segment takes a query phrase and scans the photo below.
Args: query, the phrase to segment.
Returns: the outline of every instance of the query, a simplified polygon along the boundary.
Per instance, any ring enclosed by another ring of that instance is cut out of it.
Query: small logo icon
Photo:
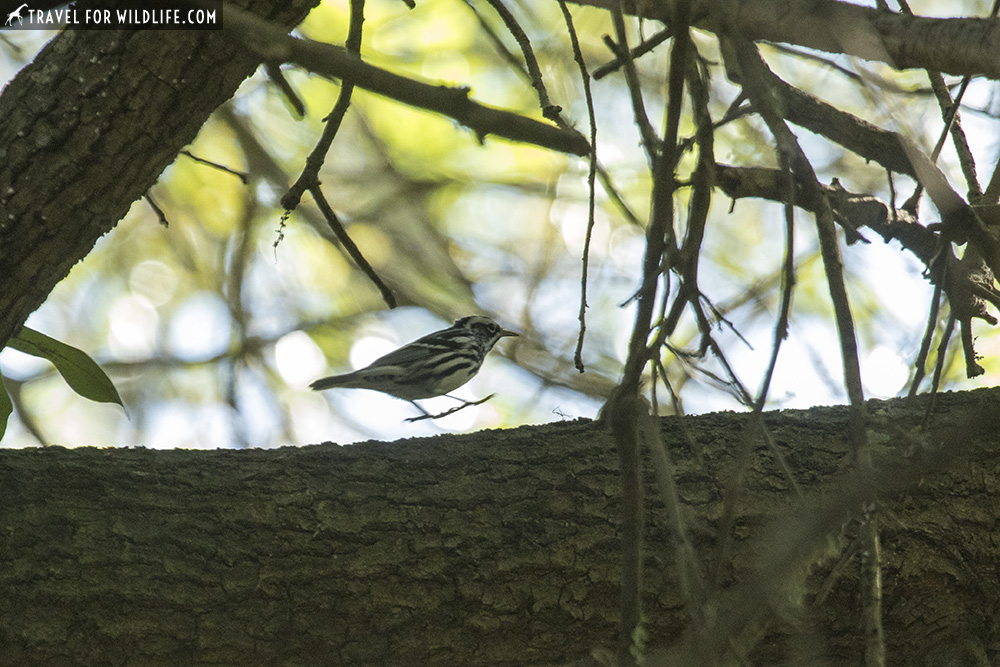
[[[7,19],[5,25],[9,26],[12,25],[12,20],[16,18],[19,22],[20,25],[23,25],[23,19],[21,15],[21,10],[28,6],[25,2],[16,9],[8,14]]]

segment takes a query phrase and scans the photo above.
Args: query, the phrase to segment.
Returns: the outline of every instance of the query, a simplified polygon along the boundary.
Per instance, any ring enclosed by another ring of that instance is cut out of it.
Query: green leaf
[[[1,441],[5,433],[9,416],[12,414],[13,408],[12,402],[2,382],[2,375],[0,375],[0,439]]]
[[[56,368],[73,390],[80,395],[94,401],[112,403],[116,403],[124,408],[121,398],[109,377],[100,368],[95,361],[82,351],[24,326],[19,334],[9,341],[9,346],[24,353],[49,360]]]

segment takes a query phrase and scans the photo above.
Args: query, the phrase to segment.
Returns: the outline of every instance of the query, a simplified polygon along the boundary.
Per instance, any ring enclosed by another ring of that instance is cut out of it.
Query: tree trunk
[[[213,110],[228,99],[260,62],[222,31],[141,31],[68,30],[61,33],[3,89],[0,104],[0,296],[0,349],[76,263],[88,254],[96,240],[113,228],[134,202],[146,192],[183,147],[192,141]],[[256,3],[253,11],[289,28],[297,24],[319,0],[297,0],[288,3],[268,0]]]
[[[540,665],[587,664],[591,650],[614,648],[620,564],[620,495],[616,453],[600,424],[577,422],[386,443],[236,451],[152,451],[141,449],[0,449],[0,664],[121,665]],[[928,398],[871,403],[880,502],[873,512],[860,513],[845,432],[847,412],[839,407],[767,414],[765,424],[806,497],[797,501],[773,454],[756,435],[751,416],[727,413],[660,421],[681,499],[681,512],[697,556],[693,572],[677,577],[678,533],[668,530],[664,502],[649,474],[644,615],[650,648],[678,664],[697,664],[691,653],[716,645],[752,647],[751,664],[856,665],[862,661],[858,568],[853,539],[862,516],[880,518],[888,664],[994,664],[998,656],[997,616],[1000,473],[1000,389],[938,396],[928,432],[918,435]],[[727,532],[724,501],[742,461],[747,461]]]

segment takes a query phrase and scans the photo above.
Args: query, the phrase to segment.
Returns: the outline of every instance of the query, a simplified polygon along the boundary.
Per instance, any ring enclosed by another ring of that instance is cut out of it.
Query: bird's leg
[[[431,415],[418,406],[424,414],[418,417],[407,418],[405,422],[413,422],[428,419],[436,419],[451,415],[465,408],[482,404],[494,397],[496,394],[491,394],[483,398],[472,402],[450,396],[448,397],[462,401],[462,405],[457,406],[446,411],[435,415]]]
[[[424,408],[414,401],[410,400],[409,402],[417,408],[421,412],[423,416],[418,418],[413,418],[405,420],[407,421],[414,421],[418,419],[432,418],[430,414]]]

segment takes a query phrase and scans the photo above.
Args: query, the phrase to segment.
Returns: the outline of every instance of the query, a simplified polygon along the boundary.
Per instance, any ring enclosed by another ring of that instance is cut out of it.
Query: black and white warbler
[[[366,367],[349,373],[322,378],[309,385],[316,391],[332,388],[363,388],[382,392],[409,401],[445,395],[468,382],[479,370],[486,355],[501,337],[519,335],[501,327],[490,319],[482,316],[468,316],[458,320],[449,328],[434,332],[408,344],[378,359]]]

